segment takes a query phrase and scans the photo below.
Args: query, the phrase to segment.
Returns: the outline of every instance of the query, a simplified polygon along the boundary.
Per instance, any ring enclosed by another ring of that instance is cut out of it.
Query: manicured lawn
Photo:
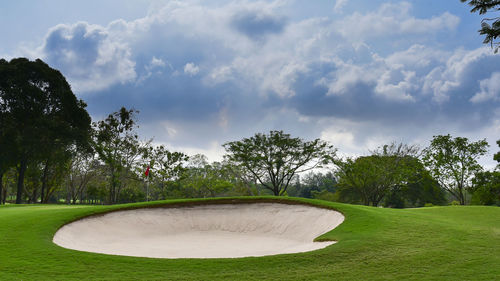
[[[500,273],[500,207],[462,206],[437,207],[399,210],[368,207],[301,199],[279,199],[287,202],[291,200],[333,208],[342,212],[346,218],[342,225],[319,238],[338,240],[337,244],[314,252],[253,258],[223,259],[159,259],[127,257],[88,253],[65,249],[52,243],[52,237],[58,228],[65,223],[90,214],[114,209],[136,207],[153,207],[159,204],[178,204],[185,201],[169,201],[111,206],[74,206],[48,205],[0,206],[0,280],[223,280],[442,280],[498,280]],[[272,200],[267,198],[243,198],[226,200]]]

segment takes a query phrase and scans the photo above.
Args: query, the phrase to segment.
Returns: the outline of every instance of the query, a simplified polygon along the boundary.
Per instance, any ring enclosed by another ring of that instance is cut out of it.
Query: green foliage
[[[201,155],[194,155],[191,160],[191,164],[186,171],[180,183],[185,193],[185,197],[200,198],[213,197],[220,196],[232,189],[235,186],[228,180],[227,171],[222,164],[215,162],[211,164],[208,163],[205,156]]]
[[[390,145],[386,145],[373,152],[373,155],[344,160],[335,158],[334,162],[337,167],[336,176],[338,179],[338,197],[342,202],[361,203],[365,205],[378,206],[381,201],[387,196],[385,204],[388,206],[399,207],[404,207],[401,188],[416,178],[415,174],[424,169],[415,156],[419,150],[417,147],[394,143]]]
[[[450,204],[450,205],[455,206],[463,205],[458,201],[456,200],[453,200]]]
[[[500,42],[496,41],[500,34],[500,17],[489,17],[482,20],[481,24],[481,28],[478,32],[482,35],[485,35],[484,44],[490,44],[491,46],[498,45],[495,49],[495,53],[499,51],[500,46]],[[491,12],[500,11],[500,1],[496,0],[461,0],[461,2],[468,2],[469,5],[473,7],[471,10],[472,13],[478,12],[481,15]]]
[[[260,184],[272,192],[276,196],[282,195],[286,192],[289,185],[296,174],[302,172],[316,168],[328,163],[328,160],[334,155],[335,151],[331,145],[318,139],[311,141],[305,141],[300,138],[294,138],[282,131],[270,131],[269,135],[259,133],[252,137],[238,141],[228,142],[223,145],[227,153],[225,157],[229,161],[241,166],[255,177]]]
[[[337,187],[337,183],[335,177],[332,172],[323,173],[319,172],[310,172],[297,179],[296,183],[292,185],[288,188],[288,193],[292,196],[307,198],[314,198],[321,199],[317,197],[321,193],[328,194],[324,192],[327,192],[333,194],[336,192]]]
[[[119,203],[129,203],[146,201],[146,195],[142,189],[142,188],[132,185],[128,185],[130,186],[125,187],[120,193],[118,200]]]
[[[323,200],[328,201],[338,201],[338,199],[335,193],[327,190],[323,190],[319,191],[318,191],[315,190],[311,191],[311,197],[315,199]]]
[[[154,188],[159,189],[155,192],[159,195],[152,197],[155,199],[166,199],[168,192],[166,189],[172,182],[179,181],[185,175],[186,171],[185,164],[189,158],[186,154],[179,152],[172,152],[168,150],[162,145],[155,147],[151,146],[146,148],[143,158],[148,164],[150,168],[149,174],[146,179],[149,183],[152,190]],[[141,165],[139,173],[146,170],[146,167]],[[145,177],[147,175],[141,174]]]
[[[496,205],[500,206],[500,171],[487,171],[478,173],[473,180],[473,191],[472,204],[489,205]]]
[[[106,119],[94,123],[95,135],[94,147],[101,161],[105,164],[107,169],[109,194],[108,203],[117,203],[121,189],[125,187],[129,178],[133,178],[137,176],[134,172],[134,165],[139,156],[145,152],[144,145],[139,142],[139,138],[135,131],[136,125],[135,115],[138,111],[122,107],[119,111],[109,114]]]
[[[56,152],[68,150],[73,145],[80,147],[87,146],[90,132],[90,117],[85,109],[86,105],[82,100],[78,100],[71,90],[70,86],[60,72],[51,68],[41,60],[31,61],[24,58],[17,58],[10,61],[0,59],[0,119],[1,123],[0,144],[0,174],[7,168],[15,165],[19,166],[16,203],[20,203],[23,196],[24,178],[28,163],[49,161]]]
[[[498,152],[494,155],[494,160],[498,162],[499,162],[499,164],[497,164],[497,168],[498,167],[500,168],[500,151]],[[498,140],[497,143],[498,146],[500,146],[500,140]]]
[[[432,207],[435,205],[431,203],[426,203],[425,202],[424,207]]]
[[[485,139],[475,142],[470,142],[467,138],[459,137],[453,138],[449,135],[439,135],[433,137],[430,146],[425,149],[423,160],[425,164],[430,170],[431,175],[438,181],[441,186],[459,201],[461,205],[466,205],[466,192],[471,190],[472,184],[472,177],[483,169],[477,161],[479,157],[486,154],[488,145]]]
[[[422,167],[410,180],[402,189],[404,193],[404,198],[406,199],[406,203],[405,207],[421,207],[425,203],[429,203],[435,205],[445,205],[447,201],[445,193],[437,181],[433,179],[429,172]]]

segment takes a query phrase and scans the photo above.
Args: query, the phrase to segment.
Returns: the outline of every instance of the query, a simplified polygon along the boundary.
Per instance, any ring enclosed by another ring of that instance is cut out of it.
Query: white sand
[[[339,212],[301,205],[293,205],[273,203],[255,203],[251,204],[227,204],[174,208],[160,208],[119,211],[80,220],[62,227],[54,236],[53,243],[66,248],[84,251],[118,255],[163,258],[225,258],[272,255],[277,254],[305,252],[323,248],[336,242],[313,242],[314,238],[334,228],[343,222],[344,218]]]

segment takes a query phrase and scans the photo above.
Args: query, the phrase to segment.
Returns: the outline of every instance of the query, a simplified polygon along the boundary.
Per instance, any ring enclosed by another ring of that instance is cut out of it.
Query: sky
[[[384,144],[402,142],[426,147],[434,135],[462,136],[474,141],[487,138],[491,152],[480,161],[489,169],[495,166],[491,156],[500,149],[495,143],[500,137],[500,54],[495,54],[478,33],[482,16],[470,13],[470,7],[458,0],[357,0],[195,1],[97,0],[77,1],[55,0],[0,1],[0,58],[9,59],[17,57],[40,58],[65,75],[77,97],[84,100],[93,119],[98,121],[123,106],[138,110],[139,133],[144,140],[152,138],[154,143],[190,154],[203,153],[212,161],[222,160],[222,144],[278,129],[306,140],[320,138],[333,144],[341,155],[352,156],[364,155]]]

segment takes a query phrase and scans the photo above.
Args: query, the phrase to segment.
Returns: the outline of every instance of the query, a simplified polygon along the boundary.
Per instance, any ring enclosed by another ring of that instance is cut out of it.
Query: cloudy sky
[[[0,57],[8,59],[21,56],[42,59],[65,75],[77,96],[88,103],[88,109],[94,119],[98,120],[123,106],[139,109],[140,133],[144,139],[154,137],[154,142],[191,154],[204,153],[211,160],[219,160],[224,151],[220,144],[262,132],[278,129],[306,139],[322,138],[333,143],[344,155],[361,155],[381,145],[395,141],[427,146],[433,135],[448,134],[469,137],[472,141],[485,138],[491,143],[490,154],[481,162],[493,167],[492,154],[499,150],[494,141],[500,138],[500,55],[495,55],[492,49],[482,44],[483,39],[478,33],[481,17],[469,12],[470,8],[458,0],[359,0],[195,1],[97,0],[77,1],[55,0],[18,0],[0,2]]]

